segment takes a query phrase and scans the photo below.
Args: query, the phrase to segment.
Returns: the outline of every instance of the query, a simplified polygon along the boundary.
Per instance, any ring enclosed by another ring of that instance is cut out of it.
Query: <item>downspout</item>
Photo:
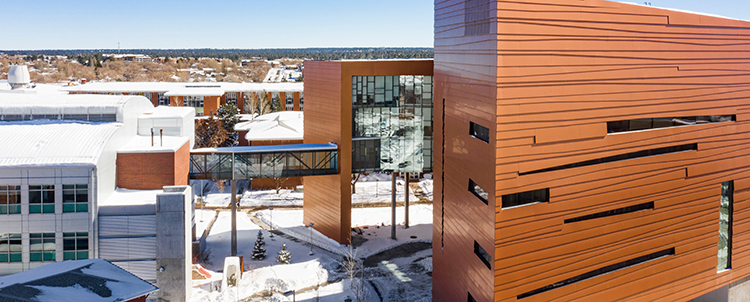
[[[98,179],[97,175],[98,169],[96,165],[91,169],[92,177],[91,175],[92,187],[92,194],[90,212],[92,216],[93,222],[92,239],[93,237],[93,245],[94,250],[92,254],[94,257],[89,258],[99,258],[99,240],[98,235],[99,231],[98,210]]]

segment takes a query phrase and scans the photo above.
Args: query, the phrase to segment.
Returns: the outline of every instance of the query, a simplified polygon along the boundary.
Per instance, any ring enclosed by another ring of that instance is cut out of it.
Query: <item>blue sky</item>
[[[118,41],[123,49],[136,48],[289,48],[322,47],[431,47],[433,43],[433,0],[264,0],[232,0],[196,1],[192,0],[76,1],[22,1],[0,0],[3,12],[0,21],[0,49],[72,49],[117,48]],[[654,0],[649,2],[654,6],[677,8],[750,20],[750,0]],[[641,3],[644,1],[619,1]]]

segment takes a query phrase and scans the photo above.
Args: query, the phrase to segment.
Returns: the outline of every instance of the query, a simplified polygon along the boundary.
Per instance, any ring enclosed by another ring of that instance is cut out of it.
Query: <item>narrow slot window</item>
[[[445,114],[446,102],[444,98],[442,99],[441,126],[441,177],[440,181],[441,185],[441,225],[441,248],[444,248],[444,229],[445,221],[444,217],[445,211],[445,185],[444,187],[445,181]]]
[[[565,219],[564,223],[571,223],[600,218],[611,216],[618,215],[640,211],[650,209],[654,209],[654,202],[650,202],[642,204],[606,211],[602,212],[569,219]]]
[[[589,279],[612,272],[641,264],[650,261],[663,257],[675,254],[675,248],[670,248],[665,250],[642,256],[625,261],[600,268],[577,276],[548,285],[544,287],[527,292],[517,296],[517,299],[522,299],[549,291],[555,289]]]
[[[729,181],[721,183],[720,214],[718,253],[718,260],[717,271],[721,271],[731,269],[732,236],[733,210],[733,198],[734,186],[733,181]]]
[[[728,122],[736,121],[736,115],[717,115],[713,116],[701,116],[685,117],[663,118],[654,118],[638,119],[618,121],[607,122],[607,127],[608,133],[618,133],[654,129],[683,126],[700,125],[713,123]]]
[[[478,257],[487,267],[487,268],[491,270],[491,263],[492,259],[490,255],[475,241],[474,242],[474,252]]]
[[[471,179],[469,179],[469,191],[483,202],[488,205],[488,198],[489,194]]]
[[[613,156],[564,165],[532,171],[519,173],[519,176],[522,176],[532,174],[549,172],[580,167],[595,165],[599,164],[615,162],[632,159],[666,154],[697,150],[697,143],[667,147],[639,151]]]
[[[470,135],[485,142],[485,143],[489,143],[489,129],[486,127],[480,125],[473,122],[470,122]]]
[[[502,196],[502,208],[507,208],[525,205],[538,203],[545,202],[549,202],[549,188],[542,189],[536,190],[517,193],[505,195]]]

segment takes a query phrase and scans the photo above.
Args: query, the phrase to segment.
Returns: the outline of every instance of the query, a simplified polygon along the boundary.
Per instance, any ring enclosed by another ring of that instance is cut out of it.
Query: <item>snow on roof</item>
[[[47,264],[43,266],[12,275],[0,277],[0,295],[7,297],[12,297],[18,301],[125,301],[146,295],[159,289],[158,288],[113,264],[103,259],[86,259],[88,260],[66,261]]]
[[[136,136],[123,146],[116,151],[120,153],[173,153],[190,141],[190,139],[186,137],[166,136],[160,137],[159,133],[155,132],[154,137],[148,136]]]
[[[155,108],[150,112],[147,112],[138,117],[141,119],[150,119],[173,118],[180,118],[189,117],[192,119],[195,115],[195,111],[193,107],[177,107],[163,106],[159,106]]]
[[[15,167],[76,165],[91,166],[95,165],[108,142],[122,124],[118,123],[99,123],[67,122],[56,120],[34,120],[18,122],[0,122],[0,141],[4,142],[0,150],[0,167]]]
[[[259,146],[228,147],[214,148],[203,148],[191,150],[191,153],[250,153],[273,152],[291,152],[314,151],[334,151],[338,149],[338,145],[334,143],[328,143],[326,144],[299,144],[281,145]]]
[[[122,214],[135,215],[152,214],[156,213],[156,199],[158,194],[163,193],[163,190],[132,190],[120,188],[117,188],[107,199],[99,203],[98,214],[101,215],[124,215]]]
[[[193,87],[184,87],[171,89],[163,94],[166,96],[219,96],[224,95],[225,91],[223,89],[216,87],[205,87],[195,86]]]
[[[133,99],[142,98],[137,96],[119,96],[85,95],[81,94],[71,95],[29,94],[0,93],[0,115],[7,114],[61,114],[59,113],[72,114],[101,113],[115,113],[128,102]]]
[[[237,124],[234,130],[241,131],[248,131],[245,136],[246,140],[251,141],[282,140],[302,140],[304,132],[304,114],[300,111],[282,111],[268,114],[256,117],[254,120]]]
[[[272,92],[299,92],[303,91],[304,83],[199,83],[177,82],[97,82],[69,87],[63,87],[62,90],[72,92],[109,93],[126,93],[149,92],[170,93],[172,90],[179,91],[174,93],[180,93],[189,87],[201,87],[222,89],[227,92],[259,92],[263,91]],[[194,95],[192,94],[169,94],[172,95]],[[198,92],[198,90],[189,90],[193,92]]]

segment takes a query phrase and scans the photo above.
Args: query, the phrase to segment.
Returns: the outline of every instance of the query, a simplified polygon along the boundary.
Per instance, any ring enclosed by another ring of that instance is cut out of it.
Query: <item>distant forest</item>
[[[131,54],[143,54],[155,57],[175,57],[198,58],[204,57],[219,58],[227,58],[233,61],[258,57],[270,60],[285,58],[300,58],[318,60],[361,59],[384,59],[407,58],[433,58],[433,48],[302,48],[296,49],[292,48],[266,49],[208,49],[124,49],[120,50],[114,49],[59,50],[0,50],[0,53],[11,55],[61,55],[69,57],[116,53]]]

